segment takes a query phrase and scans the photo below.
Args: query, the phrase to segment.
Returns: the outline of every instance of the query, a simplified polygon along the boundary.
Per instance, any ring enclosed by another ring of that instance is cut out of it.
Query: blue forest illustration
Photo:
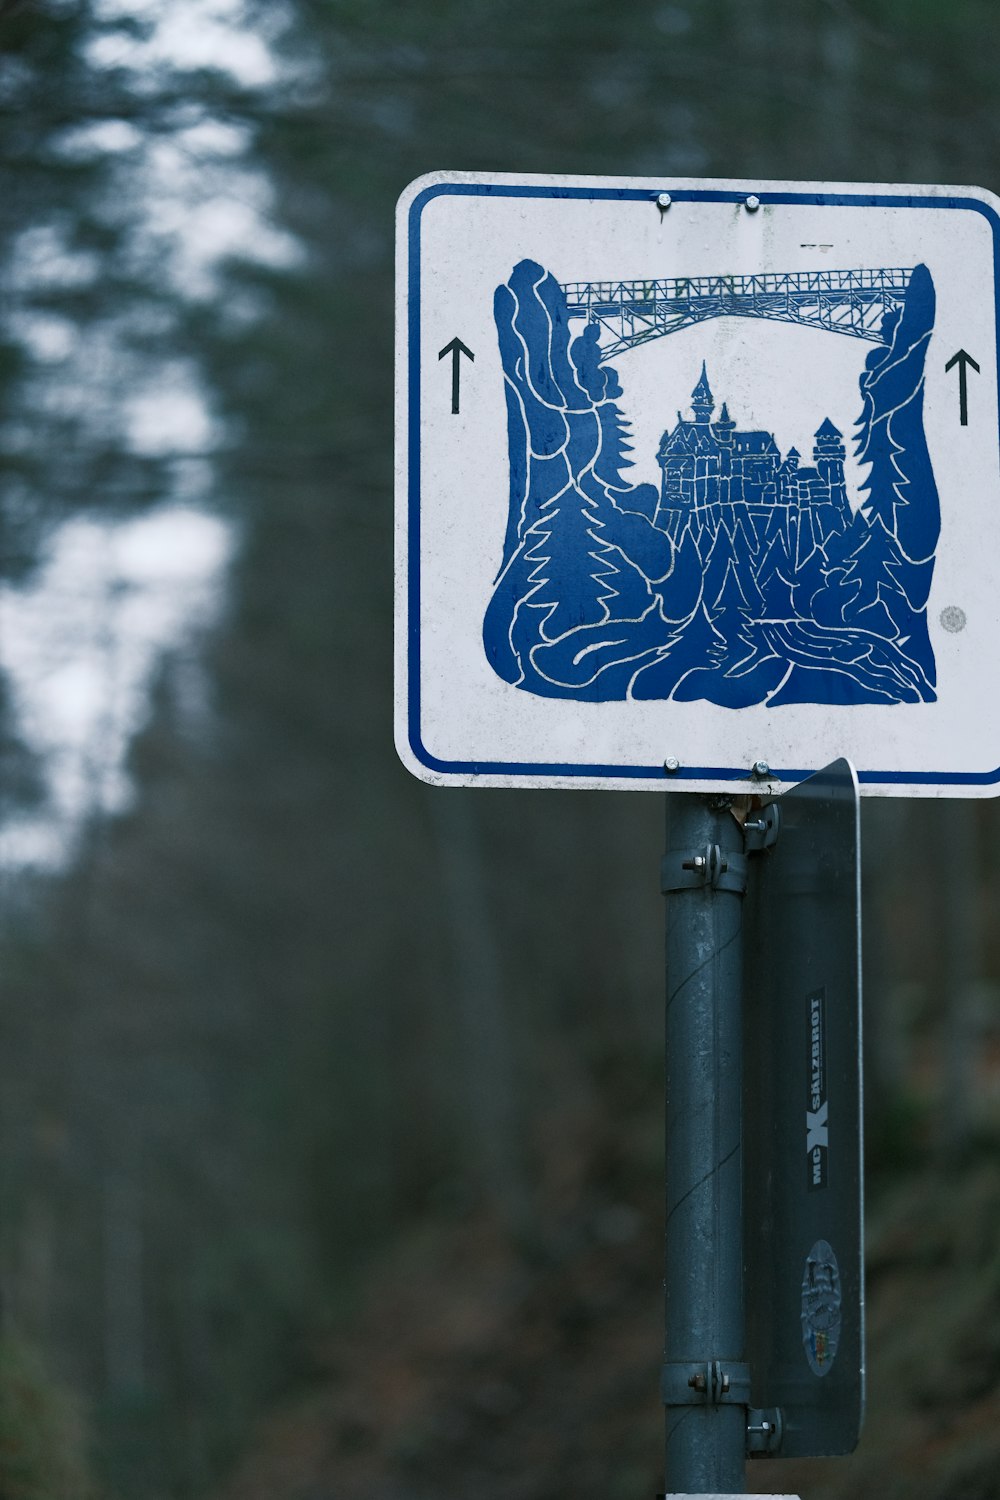
[[[820,293],[802,276],[780,296],[776,278],[660,283],[638,304],[638,283],[562,286],[540,264],[523,259],[496,292],[494,310],[505,381],[511,493],[501,562],[484,619],[483,641],[491,666],[504,681],[534,695],[590,701],[701,700],[735,709],[757,704],[890,704],[934,701],[935,669],[926,611],[940,526],[938,498],[923,428],[924,361],[936,309],[932,277],[922,264],[902,273],[842,273]],[[772,432],[746,429],[703,363],[684,416],[664,433],[657,452],[661,483],[631,485],[625,476],[631,450],[619,376],[607,356],[651,337],[719,315],[781,317],[863,337],[871,344],[859,382],[860,412],[852,439],[865,476],[858,508],[852,508],[844,479],[845,436],[819,411],[811,453],[781,452]],[[618,316],[618,342],[601,347],[602,313]]]

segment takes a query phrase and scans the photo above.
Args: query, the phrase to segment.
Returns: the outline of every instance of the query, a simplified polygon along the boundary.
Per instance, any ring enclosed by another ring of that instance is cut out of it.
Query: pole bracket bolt
[[[693,889],[708,889],[744,895],[747,887],[747,861],[745,855],[729,850],[723,852],[716,843],[699,849],[685,850],[669,850],[663,858],[661,866],[661,890],[664,894]]]
[[[666,1362],[661,1369],[661,1397],[666,1406],[708,1405],[713,1406],[730,1404],[748,1406],[750,1398],[750,1380],[749,1367],[743,1363],[718,1360],[705,1362]]]
[[[780,1450],[783,1433],[783,1416],[780,1408],[760,1409],[750,1408],[747,1412],[747,1429],[746,1450],[748,1457],[761,1457],[772,1456]]]
[[[748,817],[743,824],[744,846],[747,853],[760,852],[772,846],[777,842],[780,830],[780,806],[778,801],[772,801],[757,810],[753,817]]]

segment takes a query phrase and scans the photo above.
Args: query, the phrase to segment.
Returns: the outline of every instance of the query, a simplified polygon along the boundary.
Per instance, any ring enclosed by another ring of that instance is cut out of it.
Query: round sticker
[[[802,1284],[801,1316],[803,1343],[809,1365],[814,1374],[821,1377],[828,1374],[835,1359],[840,1337],[842,1296],[841,1280],[836,1255],[828,1242],[820,1240],[813,1245],[806,1259]]]

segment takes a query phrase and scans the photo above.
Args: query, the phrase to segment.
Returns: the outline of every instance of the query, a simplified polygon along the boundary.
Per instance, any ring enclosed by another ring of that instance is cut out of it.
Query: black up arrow
[[[964,349],[960,349],[947,363],[945,367],[946,373],[957,363],[959,367],[959,383],[960,425],[964,426],[968,425],[967,376],[968,365],[979,374],[980,368],[976,362]]]
[[[449,353],[452,355],[452,401],[451,410],[452,414],[459,414],[460,370],[460,357],[462,353],[474,362],[475,356],[456,335],[439,353],[439,360]]]

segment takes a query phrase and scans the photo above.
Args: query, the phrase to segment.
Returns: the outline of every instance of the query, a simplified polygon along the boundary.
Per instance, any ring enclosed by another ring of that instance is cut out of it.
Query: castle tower
[[[705,363],[703,362],[701,376],[696,386],[692,392],[692,407],[694,414],[694,422],[700,425],[709,424],[715,403],[708,381]]]
[[[847,497],[844,469],[846,450],[841,433],[827,417],[815,434],[814,455],[815,468],[827,491],[828,502],[834,507],[834,513],[838,518],[837,524],[842,528],[850,518],[850,509]]]
[[[836,428],[829,417],[824,418],[822,428],[817,429],[816,438],[813,448],[813,460],[822,475],[825,470],[822,465],[833,463],[841,463],[841,478],[843,478],[843,464],[848,452],[844,444],[844,436],[840,428]]]
[[[801,459],[798,449],[792,446],[779,468],[778,477],[778,498],[783,504],[795,506],[800,503],[799,471]]]
[[[728,411],[728,406],[725,401],[722,406],[718,420],[713,425],[715,434],[720,445],[731,445],[733,441],[733,435],[737,424],[732,420]]]
[[[730,416],[727,403],[724,402],[717,421],[710,426],[718,446],[718,499],[724,503],[730,503],[739,497],[741,487],[737,481],[734,490],[733,467],[734,435],[737,426]]]
[[[815,435],[816,441],[814,445],[814,462],[818,471],[828,483],[835,480],[843,484],[843,467],[846,451],[841,432],[833,424],[829,418],[825,418]]]

